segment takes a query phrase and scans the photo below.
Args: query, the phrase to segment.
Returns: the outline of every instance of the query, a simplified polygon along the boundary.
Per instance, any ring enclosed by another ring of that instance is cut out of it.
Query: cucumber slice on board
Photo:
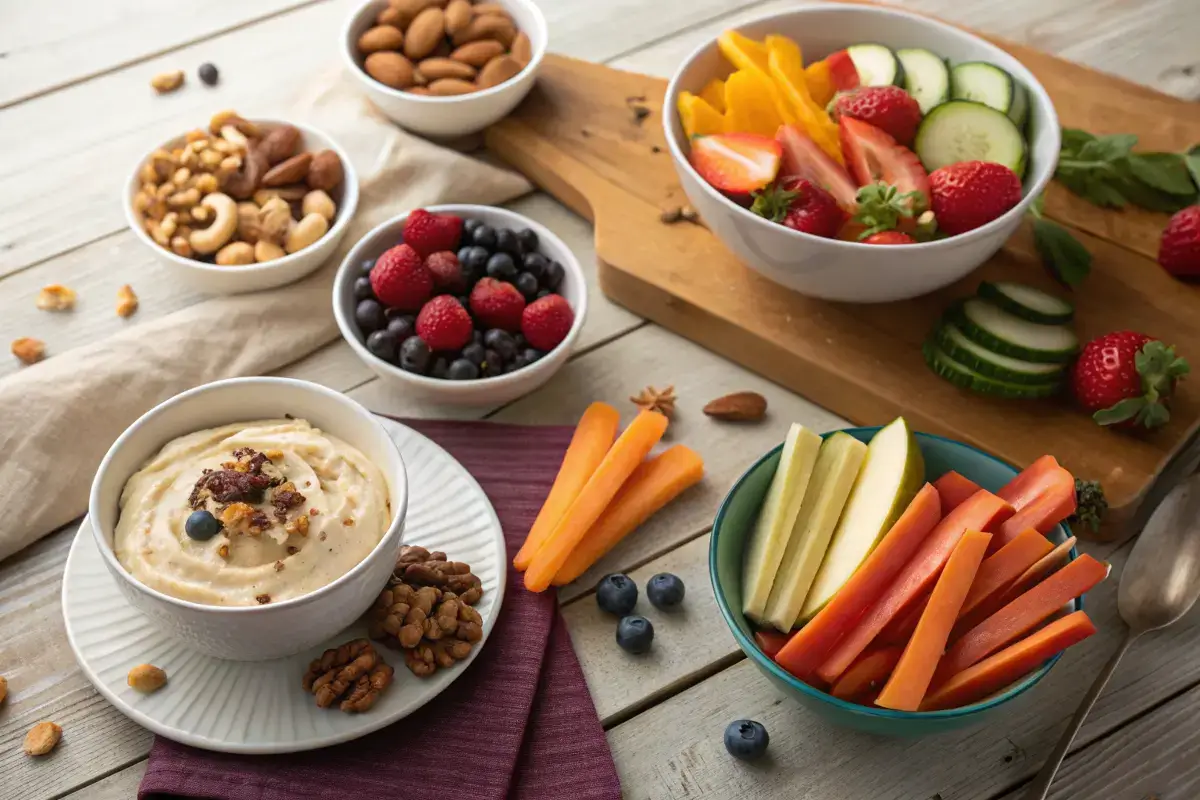
[[[1069,302],[1031,286],[1014,282],[985,282],[979,286],[978,295],[1004,310],[1035,323],[1051,325],[1058,325],[1070,323],[1074,315],[1074,307]]]
[[[1036,385],[1061,381],[1067,366],[1059,364],[1030,362],[995,353],[970,340],[952,322],[944,321],[934,333],[935,343],[949,358],[974,371],[1002,382],[1027,385]]]
[[[1026,143],[1018,127],[1003,113],[980,103],[962,100],[952,100],[936,107],[923,119],[917,133],[914,149],[927,171],[931,172],[942,167],[963,161],[985,161],[999,163],[1013,170],[1019,177],[1023,177],[1026,165]]]
[[[953,320],[966,337],[990,351],[1022,360],[1040,363],[1066,363],[1078,352],[1079,344],[1076,334],[1069,327],[1058,325],[1042,325],[1017,317],[985,300],[974,298],[964,301],[956,310]]]
[[[928,50],[917,48],[908,48],[895,51],[895,55],[902,65],[904,72],[903,88],[917,100],[922,114],[926,114],[935,107],[947,101],[949,97],[950,74],[946,62],[939,56]]]
[[[904,69],[894,53],[888,48],[880,44],[866,43],[847,46],[846,51],[854,64],[862,86],[904,85]]]
[[[958,386],[978,393],[1000,398],[1017,399],[1032,399],[1052,396],[1060,391],[1062,384],[1058,382],[1041,384],[1018,384],[1002,381],[985,375],[953,359],[933,342],[926,342],[922,350],[926,362],[932,371],[939,376]]]

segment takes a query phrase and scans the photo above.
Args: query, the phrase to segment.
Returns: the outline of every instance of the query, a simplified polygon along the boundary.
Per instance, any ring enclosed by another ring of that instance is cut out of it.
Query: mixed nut
[[[302,132],[291,124],[264,128],[227,110],[212,117],[207,130],[190,131],[180,147],[155,150],[140,169],[141,187],[132,201],[147,233],[158,244],[179,256],[234,266],[271,261],[305,249],[327,233],[338,211],[333,195],[344,179],[341,158],[333,150],[302,151]]]
[[[467,94],[496,86],[514,77],[528,66],[532,58],[532,45],[528,36],[517,29],[509,12],[500,4],[491,2],[473,3],[469,0],[389,0],[389,5],[378,14],[375,25],[360,36],[357,45],[366,72],[377,81],[389,87],[420,95],[451,96]]]

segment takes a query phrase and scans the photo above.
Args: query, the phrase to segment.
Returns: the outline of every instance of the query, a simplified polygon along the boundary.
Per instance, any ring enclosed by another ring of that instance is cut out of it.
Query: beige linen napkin
[[[136,418],[160,402],[191,387],[224,378],[268,373],[309,354],[339,336],[331,311],[331,281],[344,255],[367,231],[388,218],[416,207],[444,202],[502,203],[532,189],[524,178],[404,133],[368,104],[351,81],[339,74],[322,80],[297,105],[294,117],[330,134],[348,153],[360,178],[360,205],[336,254],[315,275],[287,287],[249,295],[214,298],[49,359],[0,380],[0,503],[6,521],[0,526],[0,560],[84,513],[93,473],[111,443]]]

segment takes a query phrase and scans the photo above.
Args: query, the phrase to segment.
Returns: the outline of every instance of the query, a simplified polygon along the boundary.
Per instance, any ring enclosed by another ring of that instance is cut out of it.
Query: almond
[[[489,88],[501,84],[515,76],[523,69],[522,65],[513,57],[506,55],[501,55],[492,59],[480,70],[477,81],[481,88]]]
[[[532,45],[528,36],[523,32],[519,32],[512,42],[510,55],[515,59],[523,66],[527,66],[532,61]]]
[[[389,6],[380,11],[376,18],[377,25],[391,25],[401,29],[406,28],[410,18],[405,16],[397,7]]]
[[[314,154],[307,175],[307,184],[310,189],[331,192],[341,183],[344,177],[344,170],[339,155],[332,150],[323,150]]]
[[[396,52],[383,51],[370,54],[365,60],[364,67],[367,73],[378,82],[395,89],[401,89],[411,85],[413,78],[413,65],[405,56]]]
[[[486,39],[469,43],[458,47],[450,54],[450,58],[477,68],[482,67],[495,57],[503,54],[505,50],[503,45],[492,39]]]
[[[291,125],[281,125],[268,132],[259,145],[269,164],[273,166],[293,156],[299,148],[302,138],[299,129]]]
[[[426,86],[416,86],[405,90],[407,93],[416,95],[429,96],[432,94]]]
[[[431,7],[445,7],[447,4],[447,0],[389,0],[390,7],[394,8],[408,19],[411,20],[424,10]]]
[[[468,81],[473,80],[476,76],[476,69],[470,65],[448,58],[427,58],[419,63],[417,67],[421,75],[430,81],[446,78],[456,78]]]
[[[404,43],[404,34],[399,28],[391,25],[379,25],[364,32],[358,39],[358,48],[361,53],[366,54],[387,50],[399,50]]]
[[[132,667],[127,676],[127,682],[129,686],[139,692],[147,694],[152,693],[163,687],[167,682],[167,674],[159,667],[148,664],[142,664]]]
[[[498,3],[480,3],[473,7],[474,15],[479,16],[490,14],[499,15],[511,19],[509,11],[502,5]]]
[[[272,187],[295,183],[304,180],[308,173],[314,155],[308,151],[292,157],[273,167],[262,176],[261,185],[265,187]]]
[[[462,95],[472,93],[479,89],[474,83],[454,78],[444,78],[439,80],[435,80],[430,83],[427,88],[430,94],[438,96],[447,96]]]
[[[451,0],[445,11],[445,30],[448,35],[453,35],[467,26],[471,21],[473,14],[472,7],[469,0]]]
[[[474,17],[468,25],[452,37],[453,42],[456,46],[483,39],[496,39],[506,51],[515,37],[516,30],[512,22],[506,17],[492,14]]]
[[[710,402],[703,408],[703,412],[707,415],[714,418],[729,421],[758,421],[764,417],[767,407],[767,401],[762,395],[755,392],[744,391],[723,396]]]
[[[28,731],[23,744],[24,754],[31,756],[40,756],[49,753],[58,743],[61,737],[62,731],[61,727],[54,722],[44,721],[38,723]]]
[[[445,15],[441,8],[431,7],[420,12],[412,22],[406,32],[403,50],[405,55],[410,59],[414,61],[424,58],[434,51],[445,35]]]

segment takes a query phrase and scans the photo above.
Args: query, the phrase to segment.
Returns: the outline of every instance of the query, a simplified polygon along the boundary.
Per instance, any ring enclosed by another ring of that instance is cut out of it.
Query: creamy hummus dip
[[[189,434],[171,441],[125,484],[113,546],[118,560],[138,581],[165,594],[188,601],[219,606],[252,606],[296,598],[330,584],[363,560],[382,539],[391,521],[388,486],[381,472],[359,450],[298,418],[239,423]],[[213,514],[207,538],[195,538],[186,531],[189,515],[203,511]]]

